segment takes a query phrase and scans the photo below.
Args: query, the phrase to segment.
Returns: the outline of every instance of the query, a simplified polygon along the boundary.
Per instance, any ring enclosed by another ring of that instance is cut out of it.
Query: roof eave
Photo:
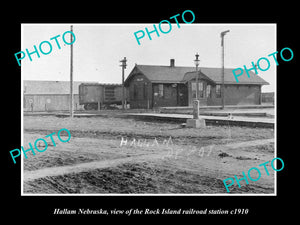
[[[151,80],[152,83],[175,83],[179,84],[180,83],[185,83],[182,81],[172,81],[158,80]]]
[[[228,84],[239,85],[269,85],[269,83],[267,82],[224,82],[224,84]],[[218,84],[222,84],[222,82],[218,81],[214,83]]]

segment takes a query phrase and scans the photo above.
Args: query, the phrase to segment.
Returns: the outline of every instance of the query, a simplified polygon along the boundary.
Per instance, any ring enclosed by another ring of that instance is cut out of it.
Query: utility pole
[[[125,56],[124,59],[119,62],[123,63],[120,65],[122,68],[122,107],[123,111],[125,108],[125,94],[126,96],[125,92],[124,79],[124,73],[127,65],[126,64],[127,61]]]
[[[74,109],[74,105],[73,90],[73,44],[71,44],[70,47],[70,117],[72,118],[74,117],[73,113]],[[70,43],[74,42],[73,41],[73,35],[70,35]],[[73,27],[72,24],[70,28],[72,33],[73,33]]]
[[[224,78],[225,75],[223,74],[225,73],[224,68],[224,36],[231,30],[228,30],[221,32],[220,37],[221,35],[221,39],[222,53],[222,86],[221,90],[222,102],[222,109],[224,109],[225,103],[225,93]]]

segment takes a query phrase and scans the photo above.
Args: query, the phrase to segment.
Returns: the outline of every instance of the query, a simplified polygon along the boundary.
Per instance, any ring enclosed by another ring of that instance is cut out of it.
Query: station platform
[[[274,128],[275,123],[275,119],[271,117],[270,118],[264,117],[256,117],[234,116],[213,116],[201,115],[201,113],[200,112],[200,117],[204,119],[205,119],[207,125],[233,125],[240,126],[255,127]],[[171,121],[175,121],[183,123],[185,123],[187,119],[190,119],[194,117],[192,115],[182,114],[178,114],[150,113],[126,113],[128,114],[124,114],[124,116],[145,120],[150,120]]]

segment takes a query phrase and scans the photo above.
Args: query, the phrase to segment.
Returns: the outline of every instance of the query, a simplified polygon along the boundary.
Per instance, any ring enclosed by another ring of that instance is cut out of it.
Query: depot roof
[[[196,77],[195,67],[168,66],[148,65],[137,65],[137,63],[127,78],[125,83],[128,83],[132,76],[138,73],[142,73],[153,83],[184,83]],[[224,68],[224,84],[254,84],[265,85],[270,84],[251,71],[249,71],[250,79],[247,75],[245,71],[243,75],[238,77],[239,82],[237,83],[234,76],[232,72],[236,68]],[[199,73],[205,76],[214,83],[218,84],[222,83],[222,68],[199,67]]]

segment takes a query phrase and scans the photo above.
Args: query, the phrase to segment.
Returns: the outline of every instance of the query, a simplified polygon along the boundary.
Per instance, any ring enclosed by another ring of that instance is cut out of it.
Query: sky
[[[145,31],[146,26],[150,32],[155,24],[157,28],[160,21],[151,24],[72,24],[76,40],[73,44],[73,77],[74,81],[109,83],[121,83],[122,71],[120,60],[127,57],[127,67],[125,71],[125,79],[136,64],[155,65],[169,65],[171,58],[175,59],[175,66],[194,66],[195,54],[199,53],[200,67],[222,67],[221,54],[221,43],[220,32],[227,30],[231,31],[225,35],[225,68],[251,67],[251,62],[255,63],[262,57],[268,58],[270,62],[270,69],[266,71],[259,71],[259,75],[271,85],[263,85],[262,92],[268,92],[275,91],[276,81],[276,65],[273,57],[267,56],[276,51],[276,24],[204,24],[194,23],[190,24],[180,23],[180,28],[173,22],[171,32],[164,34],[159,31],[159,38],[154,31],[151,35],[151,41],[146,34],[144,38],[140,39],[141,45],[137,43],[134,33],[140,30]],[[70,45],[65,44],[62,39],[63,34],[70,29],[70,24],[21,24],[21,51],[34,52],[34,44],[38,49],[41,42],[48,41],[52,44],[52,52],[47,55],[40,53],[40,59],[35,53],[31,55],[31,62],[27,54],[21,62],[22,79],[29,80],[45,80],[66,81],[70,80]],[[57,39],[62,48],[58,49],[56,42],[50,38],[60,35]],[[48,45],[43,43],[42,48],[44,52],[50,51]],[[70,42],[70,35],[68,32],[65,36],[66,41]],[[168,31],[169,25],[161,26],[164,31]],[[261,67],[266,68],[265,60],[261,60]]]

